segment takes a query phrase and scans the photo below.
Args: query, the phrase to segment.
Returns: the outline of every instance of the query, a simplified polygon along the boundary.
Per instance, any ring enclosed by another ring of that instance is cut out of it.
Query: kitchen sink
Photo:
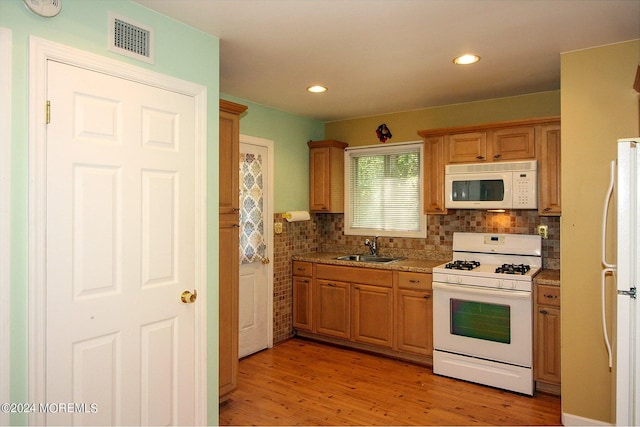
[[[370,255],[346,255],[342,256],[336,257],[337,260],[350,261],[370,263],[384,264],[389,263],[403,259],[404,258],[394,257],[374,256]]]

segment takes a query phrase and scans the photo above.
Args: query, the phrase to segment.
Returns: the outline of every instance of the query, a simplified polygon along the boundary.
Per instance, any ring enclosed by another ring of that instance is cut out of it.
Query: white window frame
[[[372,236],[393,237],[420,238],[425,238],[427,227],[426,215],[423,208],[424,204],[424,144],[420,141],[407,142],[390,144],[353,147],[349,147],[345,149],[344,160],[345,169],[344,180],[345,203],[344,214],[344,235]],[[396,151],[403,145],[414,147],[418,147],[420,160],[419,177],[419,201],[418,205],[420,222],[418,231],[401,231],[360,228],[352,228],[351,223],[352,214],[351,209],[350,162],[353,153],[360,155],[364,153],[372,155],[381,154],[385,154],[391,151]]]

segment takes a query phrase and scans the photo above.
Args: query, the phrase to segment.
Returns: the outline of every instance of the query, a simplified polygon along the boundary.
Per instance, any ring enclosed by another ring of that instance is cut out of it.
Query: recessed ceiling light
[[[322,93],[327,91],[327,88],[323,86],[318,85],[314,85],[307,88],[307,91],[314,93]]]
[[[480,57],[476,55],[472,54],[464,54],[453,59],[453,62],[458,65],[466,65],[475,63],[479,61]]]

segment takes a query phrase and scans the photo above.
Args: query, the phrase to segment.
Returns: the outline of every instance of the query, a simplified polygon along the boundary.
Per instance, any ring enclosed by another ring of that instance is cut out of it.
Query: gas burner
[[[496,268],[495,273],[511,274],[524,275],[530,270],[530,265],[518,264],[504,264],[501,266]]]
[[[465,270],[472,270],[475,268],[480,266],[480,262],[478,261],[469,261],[457,260],[451,263],[447,263],[445,266],[446,269]]]

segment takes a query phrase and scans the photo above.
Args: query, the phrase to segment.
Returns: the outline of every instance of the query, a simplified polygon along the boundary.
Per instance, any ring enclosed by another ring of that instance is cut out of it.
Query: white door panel
[[[273,269],[269,258],[273,252],[272,239],[272,229],[273,215],[270,180],[271,169],[269,150],[273,148],[262,140],[241,135],[240,152],[246,154],[251,154],[260,159],[262,182],[261,186],[263,203],[262,216],[262,221],[264,225],[264,232],[263,236],[266,249],[264,257],[257,257],[252,263],[240,263],[239,294],[239,357],[244,357],[271,346],[273,341],[272,332],[272,316],[270,312],[272,308],[273,288]],[[240,200],[241,208],[244,202]],[[242,212],[240,216],[242,222]]]
[[[195,135],[194,101],[192,97],[67,65],[49,61],[48,96],[52,106],[51,122],[47,128],[47,161],[46,360],[46,397],[48,402],[72,402],[98,405],[96,413],[46,414],[47,424],[114,425],[186,425],[194,423],[195,402],[194,305],[181,303],[180,296],[184,290],[193,291],[195,286]]]

